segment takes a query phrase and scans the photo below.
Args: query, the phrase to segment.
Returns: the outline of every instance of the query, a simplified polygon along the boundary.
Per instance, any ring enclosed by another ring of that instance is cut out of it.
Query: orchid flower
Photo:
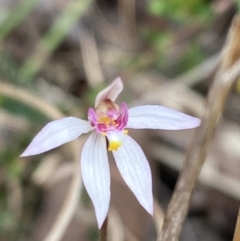
[[[152,215],[153,211],[152,178],[149,164],[141,148],[128,134],[128,129],[157,129],[172,130],[189,129],[194,128],[200,125],[199,119],[165,107],[156,105],[148,105],[135,107],[128,109],[126,103],[123,103],[119,106],[114,102],[123,89],[123,84],[119,77],[98,94],[95,101],[95,108],[89,108],[88,113],[88,121],[73,117],[68,117],[53,121],[47,124],[35,137],[21,156],[29,156],[39,154],[50,150],[75,139],[84,133],[92,132],[83,147],[81,155],[81,172],[83,181],[86,189],[93,203],[99,228],[101,228],[108,212],[110,200],[110,175],[107,151],[111,151],[113,155],[120,173],[128,186],[136,197],[140,204]]]

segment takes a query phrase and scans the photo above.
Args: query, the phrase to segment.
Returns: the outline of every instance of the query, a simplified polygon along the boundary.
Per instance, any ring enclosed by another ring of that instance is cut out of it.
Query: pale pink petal
[[[114,157],[118,168],[123,178],[138,200],[141,205],[152,215],[153,213],[153,203],[152,186],[152,182],[151,171],[147,160],[140,146],[129,136],[125,135],[122,146],[120,146],[118,150],[113,152]]]
[[[189,129],[197,127],[201,124],[201,119],[194,117],[188,115],[166,107],[155,105],[147,105],[145,106],[140,106],[129,109],[129,118],[127,128],[142,129],[155,129],[174,130]]]
[[[118,77],[107,87],[97,94],[95,101],[95,107],[99,105],[104,99],[109,99],[113,101],[114,102],[118,96],[122,91],[123,89],[123,85],[122,81],[120,77]]]
[[[128,108],[126,104],[126,103],[123,102],[120,107],[120,115],[118,119],[116,121],[117,125],[118,123],[117,130],[121,130],[125,129],[126,126],[128,122]]]
[[[84,145],[81,156],[81,168],[82,178],[86,189],[92,201],[94,206],[98,224],[98,226],[100,229],[107,215],[109,207],[110,197],[110,174],[107,154],[106,145],[106,140],[104,136],[97,133],[93,132],[88,139]]]
[[[57,147],[63,144],[73,140],[80,136],[81,134],[86,133],[92,130],[93,128],[88,121],[83,120],[73,117],[67,117],[59,120],[56,120],[49,123],[38,133],[26,149],[22,154],[21,156],[27,156],[39,154],[47,151]]]

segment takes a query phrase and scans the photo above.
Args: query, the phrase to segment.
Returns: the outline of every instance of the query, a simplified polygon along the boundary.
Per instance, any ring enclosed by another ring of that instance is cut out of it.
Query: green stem
[[[108,220],[108,216],[107,216],[100,230],[100,241],[107,241],[107,232]]]

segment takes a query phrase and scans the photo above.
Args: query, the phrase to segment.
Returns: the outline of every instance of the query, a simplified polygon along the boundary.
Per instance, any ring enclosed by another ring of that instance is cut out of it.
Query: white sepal
[[[138,200],[141,205],[152,215],[153,213],[153,205],[152,184],[152,180],[150,167],[148,162],[140,146],[129,136],[125,135],[122,146],[117,151],[113,151],[113,153],[118,169],[126,183],[132,191]]]
[[[174,130],[189,129],[197,127],[200,125],[201,121],[200,119],[188,115],[169,108],[163,106],[153,105],[147,105],[143,106],[134,107],[129,109],[129,118],[127,128],[142,129],[153,129]]]
[[[105,137],[95,132],[93,132],[88,139],[84,145],[81,156],[81,168],[82,178],[86,189],[92,201],[94,206],[98,224],[98,226],[100,229],[107,215],[109,207],[110,199],[110,174],[107,154],[106,145],[106,141]]]
[[[80,136],[81,134],[86,133],[92,130],[93,128],[88,121],[82,120],[78,118],[74,117],[68,117],[57,120],[56,120],[49,123],[38,133],[26,149],[22,154],[21,156],[27,156],[39,154],[47,151],[57,147],[63,144],[73,140]]]
[[[95,107],[99,105],[103,100],[108,99],[109,99],[114,102],[118,96],[122,91],[123,89],[123,85],[122,81],[120,77],[118,77],[108,86],[100,92],[98,94],[96,97],[95,102]]]

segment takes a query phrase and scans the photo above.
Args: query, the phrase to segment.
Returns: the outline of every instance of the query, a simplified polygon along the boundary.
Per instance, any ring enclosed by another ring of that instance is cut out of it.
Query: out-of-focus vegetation
[[[152,14],[159,16],[165,16],[175,20],[183,22],[187,22],[192,19],[195,21],[197,20],[202,21],[209,19],[211,13],[211,9],[210,5],[208,1],[200,0],[189,0],[185,1],[171,0],[162,1],[156,0],[151,0],[149,3],[149,12]]]
[[[235,1],[213,0],[161,0],[117,0],[113,1],[105,0],[72,0],[50,1],[46,0],[8,1],[0,0],[0,241],[41,240],[49,231],[49,227],[44,226],[45,220],[55,215],[60,209],[60,203],[57,212],[54,208],[56,202],[66,197],[68,188],[66,184],[56,195],[52,190],[62,181],[69,180],[72,173],[65,171],[72,167],[72,154],[66,147],[55,151],[60,159],[53,162],[53,170],[42,183],[36,181],[35,174],[42,166],[41,165],[50,153],[27,159],[18,157],[32,138],[51,118],[41,108],[30,100],[26,101],[17,90],[19,89],[34,96],[40,101],[46,102],[60,110],[65,114],[86,117],[85,111],[93,103],[97,92],[106,84],[105,79],[110,80],[120,75],[125,80],[126,88],[123,95],[128,102],[140,99],[147,92],[151,92],[158,86],[169,80],[187,72],[221,50],[230,21],[237,9]],[[209,233],[213,240],[230,240],[235,212],[226,213],[231,217],[223,218],[215,227],[212,221],[216,221],[216,212],[221,216],[204,192],[199,192],[208,201],[196,203],[196,211],[208,213],[202,218],[193,220],[195,230],[204,230],[205,219],[209,218],[207,222],[213,226]],[[83,213],[76,210],[76,225],[84,230],[81,232],[75,228],[76,238],[67,233],[64,240],[96,240],[97,231],[91,205],[83,194],[82,205],[91,218],[79,218]],[[187,87],[197,95],[196,99],[203,98],[211,83],[210,78],[197,85]],[[240,174],[239,162],[234,159],[228,167],[222,162],[216,165],[225,172]],[[166,143],[170,143],[171,148],[184,149],[170,138]],[[206,237],[198,239],[186,234],[185,240],[211,240]],[[51,213],[44,210],[45,205],[52,205],[55,213]],[[170,186],[175,180],[175,175],[172,180],[165,180]],[[157,95],[150,102],[159,103]],[[239,117],[233,114],[230,120],[235,121]],[[159,165],[153,164],[157,174]],[[239,104],[238,94],[233,99]],[[187,112],[195,107],[190,108],[179,110]],[[47,180],[56,174],[56,180]],[[222,202],[218,202],[219,209],[223,208]],[[126,24],[121,24],[121,19],[126,19]],[[128,30],[129,25],[137,31]],[[137,237],[144,234],[138,230]],[[167,98],[164,104],[171,105]],[[46,218],[39,219],[43,212]],[[155,182],[159,181],[159,176],[155,176]],[[44,169],[42,175],[46,174],[48,169]],[[115,205],[123,206],[122,202]],[[232,114],[235,110],[229,109]],[[151,160],[156,158],[150,155]]]

